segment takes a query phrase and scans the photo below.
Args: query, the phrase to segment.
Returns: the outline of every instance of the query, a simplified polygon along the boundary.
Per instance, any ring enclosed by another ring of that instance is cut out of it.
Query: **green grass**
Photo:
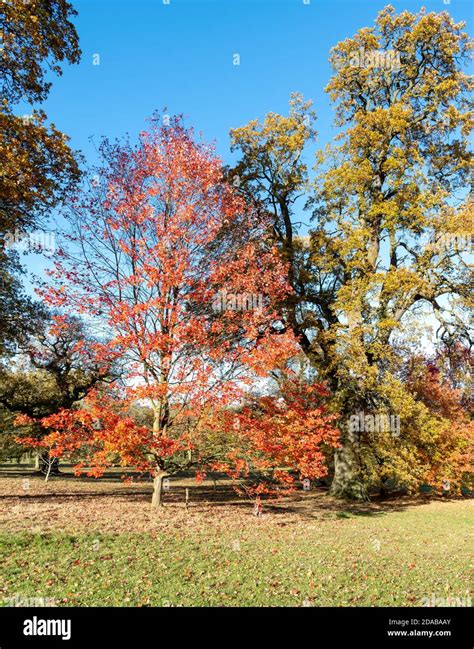
[[[58,606],[303,606],[419,606],[423,597],[467,597],[469,593],[469,555],[472,539],[472,500],[414,505],[400,510],[363,515],[343,510],[318,518],[295,514],[295,522],[279,522],[277,513],[258,519],[250,515],[242,527],[214,528],[211,516],[188,529],[185,524],[167,530],[105,534],[93,532],[65,533],[57,531],[33,534],[27,531],[5,532],[0,538],[0,563],[2,567],[0,599],[16,596],[54,598]]]

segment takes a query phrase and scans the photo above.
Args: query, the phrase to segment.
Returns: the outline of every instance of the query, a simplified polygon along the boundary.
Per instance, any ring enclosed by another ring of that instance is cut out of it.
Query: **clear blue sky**
[[[75,19],[83,55],[80,65],[64,67],[63,77],[54,78],[50,96],[43,106],[50,120],[71,138],[71,147],[82,150],[89,162],[95,162],[95,151],[88,137],[135,135],[146,126],[146,119],[156,110],[166,106],[169,113],[184,113],[190,124],[208,140],[215,140],[219,154],[229,163],[230,159],[228,130],[269,111],[286,112],[289,95],[294,90],[313,100],[318,117],[319,145],[325,144],[333,135],[333,113],[324,89],[330,77],[328,58],[330,48],[362,27],[372,25],[377,14],[387,3],[380,0],[311,0],[309,5],[300,0],[171,0],[166,4],[161,0],[71,0],[79,15]],[[447,5],[441,0],[433,0],[423,3],[410,1],[392,2],[397,11],[404,9],[418,11],[423,4],[429,12],[447,10],[457,20],[466,20],[471,27],[473,3],[469,0],[453,0]],[[43,265],[35,255],[28,265],[32,271]],[[233,65],[233,54],[240,54],[240,66]],[[100,65],[93,65],[93,56],[100,55]]]
[[[301,0],[171,0],[168,6],[160,0],[71,0],[79,14],[75,21],[83,53],[81,65],[65,67],[63,77],[55,80],[45,108],[50,119],[72,138],[72,146],[83,150],[88,158],[94,154],[87,138],[92,135],[120,136],[128,131],[133,136],[144,127],[146,118],[156,109],[167,107],[169,111],[187,115],[190,123],[208,139],[216,139],[219,153],[228,160],[228,130],[269,111],[286,111],[289,94],[296,90],[313,99],[318,116],[317,127],[323,142],[331,137],[332,109],[323,90],[331,74],[327,60],[330,47],[364,27],[371,25],[378,11],[388,3],[378,0],[311,0],[308,6]],[[440,0],[423,3],[429,11],[448,10],[456,20],[471,20],[473,3],[466,0],[452,0],[447,6]],[[423,2],[393,2],[396,9],[419,10]],[[241,66],[234,66],[232,57],[237,52],[241,58]],[[100,65],[93,66],[93,54],[100,54]]]

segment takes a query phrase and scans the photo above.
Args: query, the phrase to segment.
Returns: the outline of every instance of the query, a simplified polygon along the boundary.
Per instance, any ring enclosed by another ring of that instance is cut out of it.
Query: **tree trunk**
[[[360,475],[360,468],[357,455],[357,442],[349,437],[344,440],[342,448],[336,450],[334,459],[335,469],[334,476],[329,493],[335,497],[350,500],[356,500],[363,501],[368,500],[368,495],[366,487],[363,482]]]
[[[55,457],[56,458],[51,459],[48,452],[46,451],[39,455],[39,469],[43,475],[60,475],[59,466],[59,458]]]
[[[155,476],[153,481],[154,487],[151,505],[152,509],[159,509],[162,505],[162,494],[163,480],[168,474],[164,471],[159,471]]]
[[[45,477],[45,482],[48,482],[52,467],[53,462],[51,461],[50,460],[48,467]]]

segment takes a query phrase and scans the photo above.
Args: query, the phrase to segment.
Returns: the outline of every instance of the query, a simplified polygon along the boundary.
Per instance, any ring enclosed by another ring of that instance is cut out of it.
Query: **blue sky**
[[[307,4],[302,0],[168,0],[108,0],[71,0],[79,15],[75,19],[83,55],[79,65],[65,67],[62,78],[54,78],[50,96],[43,105],[49,119],[71,138],[71,146],[82,151],[89,162],[95,162],[95,149],[88,138],[105,135],[114,138],[129,133],[133,137],[146,126],[146,119],[157,109],[167,108],[169,113],[183,113],[206,140],[215,140],[219,154],[228,162],[232,161],[229,149],[229,130],[269,111],[286,112],[290,92],[298,91],[313,99],[318,118],[319,145],[323,145],[334,136],[332,108],[324,90],[330,76],[328,57],[330,48],[362,27],[372,25],[376,15],[387,3],[379,0],[312,0]],[[392,2],[397,11],[404,9],[418,11],[423,4],[429,12],[447,10],[457,20],[466,20],[471,26],[473,3],[469,0],[452,0],[448,5],[441,0]],[[38,270],[43,264],[35,254],[28,262],[29,270]],[[233,65],[234,54],[240,55],[240,66]],[[95,54],[100,56],[100,65],[94,65]]]
[[[45,108],[50,119],[72,138],[72,146],[83,150],[89,159],[95,155],[88,136],[135,134],[143,128],[147,117],[156,109],[167,107],[169,112],[184,113],[206,139],[217,141],[218,151],[225,159],[229,157],[228,130],[268,111],[285,112],[290,92],[297,90],[315,101],[321,143],[331,138],[333,113],[328,99],[323,90],[330,77],[330,68],[327,60],[330,48],[362,27],[371,25],[377,13],[387,3],[377,0],[310,0],[309,6],[301,0],[170,0],[168,5],[159,0],[72,0],[79,14],[75,21],[83,53],[81,65],[65,67],[63,76],[55,81]],[[447,6],[440,0],[424,3],[428,11],[448,10],[456,20],[471,20],[473,3],[466,0],[452,0]],[[419,10],[423,2],[394,2],[395,9]],[[233,56],[240,54],[240,66],[233,65]],[[100,55],[100,65],[93,65],[94,54]]]

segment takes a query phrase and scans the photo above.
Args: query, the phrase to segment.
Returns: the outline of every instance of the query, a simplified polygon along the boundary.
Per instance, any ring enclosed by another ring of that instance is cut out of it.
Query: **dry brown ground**
[[[150,508],[151,484],[143,481],[130,484],[123,483],[118,475],[111,474],[98,480],[93,478],[77,478],[68,473],[59,478],[52,478],[48,483],[30,472],[13,468],[0,472],[0,530],[14,532],[22,530],[37,533],[50,531],[111,533],[153,531],[163,532],[178,528],[191,530],[204,524],[213,528],[216,532],[256,525],[251,502],[238,497],[228,483],[221,481],[215,486],[210,480],[198,485],[192,480],[172,480],[170,490],[164,494],[165,506],[156,512]],[[264,503],[264,514],[259,522],[259,527],[268,528],[331,520],[352,515],[373,516],[423,505],[433,509],[444,506],[448,499],[437,500],[424,497],[409,497],[359,504],[342,503],[330,497],[322,489],[306,493],[299,492],[278,502],[273,501]],[[189,488],[189,507],[185,505],[185,487]]]

